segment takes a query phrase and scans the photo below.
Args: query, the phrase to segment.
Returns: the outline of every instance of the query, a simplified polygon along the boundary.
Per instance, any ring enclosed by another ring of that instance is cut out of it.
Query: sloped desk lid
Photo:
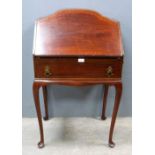
[[[122,42],[119,23],[101,15],[93,11],[87,10],[83,10],[76,9],[72,10],[62,10],[55,13],[46,17],[41,18],[36,21],[35,26],[33,51],[33,55],[38,56],[105,56],[109,57],[114,56],[123,56],[124,52],[123,51]]]

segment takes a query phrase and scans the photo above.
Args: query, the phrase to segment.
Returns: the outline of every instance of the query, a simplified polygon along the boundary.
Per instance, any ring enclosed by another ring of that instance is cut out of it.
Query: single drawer
[[[56,57],[58,58],[52,57],[34,57],[34,62],[35,78],[59,78],[63,77],[76,78],[94,78],[92,77],[98,78],[96,77],[105,78],[119,78],[121,77],[122,67],[122,59],[114,58],[99,58],[87,57],[83,58],[71,57],[66,57],[62,58]]]

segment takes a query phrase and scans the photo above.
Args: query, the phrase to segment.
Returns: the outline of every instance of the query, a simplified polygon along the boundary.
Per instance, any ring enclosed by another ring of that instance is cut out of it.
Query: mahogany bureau
[[[44,138],[42,121],[42,117],[40,108],[39,95],[39,88],[43,89],[44,102],[45,110],[45,115],[44,119],[48,120],[47,92],[46,86],[50,84],[61,84],[66,85],[77,86],[97,84],[101,84],[105,86],[103,101],[102,115],[100,119],[105,120],[106,103],[108,91],[108,86],[114,86],[116,91],[115,101],[113,110],[111,123],[109,135],[109,146],[114,148],[113,135],[114,127],[117,114],[120,102],[122,91],[122,83],[121,78],[123,59],[124,52],[123,49],[120,28],[120,26],[118,22],[110,19],[99,14],[93,11],[88,10],[76,9],[70,10],[62,10],[55,13],[46,17],[38,19],[35,24],[34,41],[33,51],[34,71],[33,93],[36,110],[39,124],[40,134],[40,141],[37,146],[41,149],[44,145]]]

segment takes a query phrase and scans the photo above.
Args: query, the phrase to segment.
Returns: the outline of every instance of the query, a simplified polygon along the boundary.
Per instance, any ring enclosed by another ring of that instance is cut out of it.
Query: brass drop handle
[[[113,74],[113,68],[110,66],[109,66],[106,71],[106,75],[109,77],[111,77]]]
[[[50,67],[49,66],[45,66],[45,75],[46,77],[50,77],[52,74],[50,71]]]

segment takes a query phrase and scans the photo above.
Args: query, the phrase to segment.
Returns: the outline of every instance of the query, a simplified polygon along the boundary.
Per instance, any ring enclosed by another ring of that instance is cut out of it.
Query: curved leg
[[[47,97],[47,87],[46,86],[42,86],[43,94],[44,102],[45,112],[45,116],[43,118],[44,120],[48,120],[48,110]]]
[[[101,120],[105,120],[106,118],[106,114],[105,116],[106,110],[107,100],[108,90],[109,86],[107,85],[105,85],[104,90],[103,104],[102,111]]]
[[[113,148],[115,145],[115,144],[112,139],[113,138],[113,134],[116,118],[119,107],[121,97],[122,93],[122,83],[117,83],[119,84],[115,84],[116,93],[114,106],[113,111],[111,123],[109,137],[109,147]]]
[[[40,106],[39,97],[39,89],[40,87],[38,83],[34,82],[33,85],[33,91],[34,101],[36,109],[38,120],[40,132],[40,142],[38,144],[39,149],[40,148],[44,147],[44,137],[43,130],[42,119]]]

